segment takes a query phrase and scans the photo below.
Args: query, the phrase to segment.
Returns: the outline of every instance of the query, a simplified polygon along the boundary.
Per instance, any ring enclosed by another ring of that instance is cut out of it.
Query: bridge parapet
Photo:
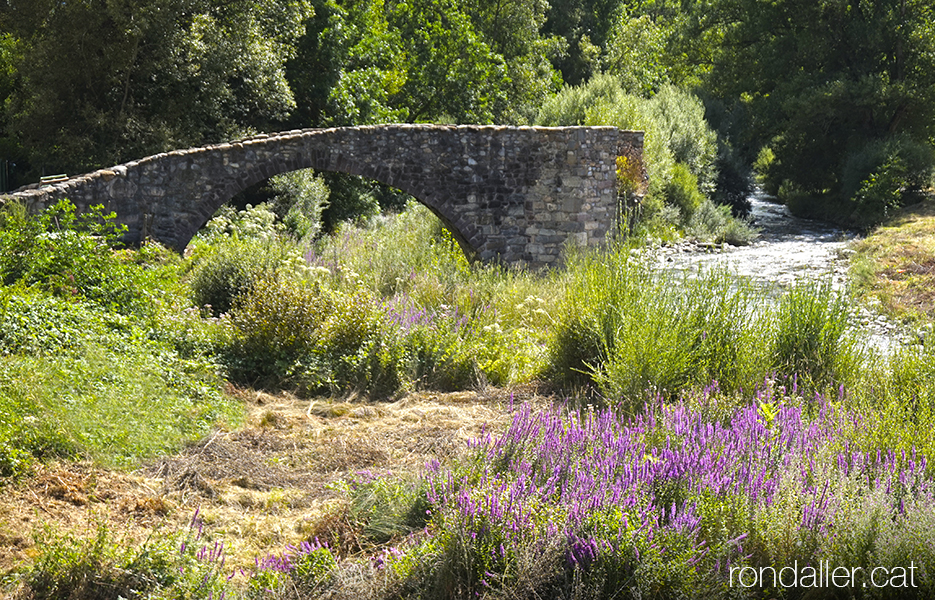
[[[615,227],[618,209],[616,173],[617,157],[622,155],[642,166],[643,134],[609,127],[520,127],[421,125],[382,125],[340,128],[296,130],[258,136],[222,144],[163,153],[34,189],[25,189],[7,196],[22,199],[31,210],[40,210],[65,197],[82,210],[99,203],[118,214],[118,220],[128,226],[127,242],[136,243],[149,236],[180,252],[220,206],[242,190],[275,175],[304,168],[342,172],[371,178],[405,191],[430,208],[448,226],[466,252],[484,260],[526,264],[535,268],[557,263],[565,243],[589,247],[601,245]]]

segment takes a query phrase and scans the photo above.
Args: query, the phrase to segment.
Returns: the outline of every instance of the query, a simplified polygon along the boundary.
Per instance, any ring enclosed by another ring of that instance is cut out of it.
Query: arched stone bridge
[[[623,155],[642,172],[642,133],[618,130],[612,127],[571,127],[557,128],[482,126],[383,125],[341,128],[299,130],[256,136],[235,142],[165,153],[10,195],[25,200],[30,210],[40,210],[62,198],[69,198],[80,210],[101,203],[128,227],[127,241],[134,244],[149,236],[180,252],[221,205],[249,186],[280,173],[309,168],[321,171],[337,171],[371,178],[411,194],[440,217],[468,254],[479,258],[542,267],[556,262],[566,241],[581,246],[601,245],[617,219],[616,158]]]

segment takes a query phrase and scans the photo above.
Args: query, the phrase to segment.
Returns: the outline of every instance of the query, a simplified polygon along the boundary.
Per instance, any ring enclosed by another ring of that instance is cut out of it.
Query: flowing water
[[[734,246],[683,242],[672,246],[656,248],[644,255],[650,264],[661,270],[691,275],[715,268],[722,268],[768,287],[775,293],[802,278],[829,279],[838,290],[846,286],[848,262],[847,256],[853,252],[847,245],[857,236],[850,232],[826,223],[799,218],[792,215],[785,206],[770,201],[766,195],[758,191],[751,196],[751,219],[760,232],[758,238],[748,246]],[[870,308],[861,305],[854,312],[855,326],[869,334],[871,344],[885,351],[893,348],[893,343],[898,340],[905,341],[915,335],[899,331],[896,325]]]
[[[720,267],[764,284],[784,287],[805,276],[817,278],[830,276],[837,285],[843,284],[847,267],[847,244],[854,236],[844,230],[824,223],[798,218],[790,214],[786,206],[773,203],[758,191],[750,198],[752,206],[751,217],[760,234],[756,241],[747,246],[742,246],[684,243],[657,249],[653,257],[660,269],[690,273],[711,268]]]

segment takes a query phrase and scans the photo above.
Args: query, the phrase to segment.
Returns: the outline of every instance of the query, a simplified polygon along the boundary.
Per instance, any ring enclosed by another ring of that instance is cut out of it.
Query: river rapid
[[[641,253],[653,269],[690,276],[713,269],[724,269],[766,287],[772,295],[802,279],[830,280],[835,288],[844,289],[847,285],[848,256],[853,253],[848,244],[858,236],[854,233],[826,223],[799,218],[792,215],[784,205],[778,204],[758,190],[750,197],[751,205],[750,219],[759,231],[757,239],[747,246],[736,246],[685,241],[669,246],[657,247]],[[870,345],[885,351],[892,350],[896,341],[904,342],[914,338],[915,334],[901,331],[897,325],[881,315],[871,306],[855,306],[853,314],[854,327],[869,335]]]
[[[659,269],[690,274],[713,268],[723,268],[738,275],[750,278],[763,285],[785,287],[804,277],[819,278],[831,277],[837,286],[844,285],[847,268],[848,243],[856,236],[844,230],[824,223],[798,218],[792,215],[784,205],[777,204],[758,191],[750,199],[752,207],[750,217],[759,232],[758,238],[748,246],[715,245],[684,242],[656,249],[648,258]]]

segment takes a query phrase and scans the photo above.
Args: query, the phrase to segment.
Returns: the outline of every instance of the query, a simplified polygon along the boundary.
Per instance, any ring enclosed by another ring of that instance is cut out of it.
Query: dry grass
[[[444,463],[466,449],[466,442],[484,429],[495,430],[507,424],[511,392],[516,402],[546,403],[534,388],[441,394],[417,393],[393,403],[372,404],[347,400],[300,400],[288,394],[274,396],[249,390],[232,390],[247,406],[246,424],[236,431],[217,431],[177,455],[161,458],[132,473],[106,470],[87,463],[40,464],[28,478],[3,488],[0,498],[0,574],[25,564],[37,555],[32,533],[49,524],[62,531],[88,536],[101,520],[128,543],[142,542],[155,529],[183,529],[197,508],[205,522],[205,531],[214,539],[224,539],[231,566],[250,566],[255,558],[317,536],[341,542],[345,555],[361,549],[353,541],[353,532],[344,531],[347,500],[342,484],[363,470],[414,478],[432,458]]]
[[[930,321],[935,319],[935,199],[930,197],[921,203],[904,209],[891,221],[875,230],[865,238],[854,245],[856,251],[851,270],[854,280],[862,291],[869,296],[877,298],[886,312],[903,320],[919,320]]]

